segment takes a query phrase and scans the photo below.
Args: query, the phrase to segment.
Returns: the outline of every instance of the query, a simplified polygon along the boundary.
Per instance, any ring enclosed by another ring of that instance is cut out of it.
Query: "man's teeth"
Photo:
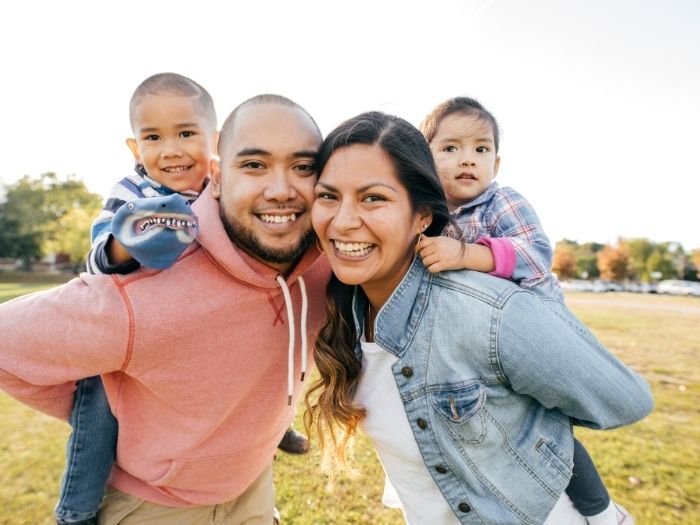
[[[341,254],[349,256],[362,256],[368,254],[371,250],[374,245],[370,243],[345,243],[338,241],[334,241],[335,247]]]
[[[296,215],[297,214],[293,213],[288,215],[281,215],[261,214],[260,217],[262,221],[270,223],[285,223],[294,221],[296,219]]]

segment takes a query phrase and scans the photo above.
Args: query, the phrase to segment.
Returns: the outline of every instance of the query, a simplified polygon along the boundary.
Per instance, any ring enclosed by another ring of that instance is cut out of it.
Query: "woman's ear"
[[[429,227],[432,222],[432,217],[433,219],[432,212],[428,209],[424,209],[419,211],[417,215],[418,229],[418,233],[423,233]]]

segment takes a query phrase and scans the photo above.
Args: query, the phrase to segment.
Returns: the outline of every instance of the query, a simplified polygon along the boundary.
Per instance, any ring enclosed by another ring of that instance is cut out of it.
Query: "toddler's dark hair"
[[[475,116],[483,120],[489,124],[493,132],[495,150],[498,154],[500,138],[500,132],[498,124],[494,116],[480,104],[477,100],[467,97],[454,97],[443,102],[433,109],[423,120],[419,128],[429,144],[434,138],[440,123],[443,119],[452,114],[458,113],[471,116]]]

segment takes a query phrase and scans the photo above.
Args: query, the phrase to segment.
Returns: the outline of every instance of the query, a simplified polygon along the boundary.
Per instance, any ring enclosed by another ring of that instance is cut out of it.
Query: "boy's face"
[[[486,190],[497,174],[500,158],[496,155],[493,131],[489,123],[477,116],[454,113],[444,118],[439,124],[434,138],[430,145],[441,182],[444,187],[450,211],[473,200]]]
[[[310,219],[310,210],[314,197],[314,186],[316,181],[315,156],[320,144],[320,137],[317,129],[309,117],[301,109],[275,104],[261,104],[242,108],[238,113],[226,143],[221,145],[221,165],[212,170],[212,195],[219,200],[222,218],[229,237],[248,253],[285,274],[306,250],[313,238]]]
[[[168,94],[147,95],[135,109],[132,125],[135,137],[126,140],[137,162],[142,163],[149,177],[177,192],[203,190],[205,179],[210,175],[212,158],[215,150],[216,132],[205,118],[200,115],[199,107],[195,98]]]

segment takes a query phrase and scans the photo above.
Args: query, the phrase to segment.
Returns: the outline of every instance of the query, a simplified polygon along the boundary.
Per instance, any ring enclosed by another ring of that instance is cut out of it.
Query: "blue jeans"
[[[574,448],[572,478],[566,489],[567,494],[578,511],[585,516],[592,516],[604,511],[610,503],[610,498],[607,490],[590,456],[585,448],[578,440],[574,438]]]
[[[111,412],[100,376],[94,376],[77,382],[74,405],[70,420],[73,430],[67,443],[67,461],[61,484],[59,500],[54,513],[60,522],[69,522],[86,520],[96,516],[99,505],[102,500],[115,455],[117,435],[117,422]]]

